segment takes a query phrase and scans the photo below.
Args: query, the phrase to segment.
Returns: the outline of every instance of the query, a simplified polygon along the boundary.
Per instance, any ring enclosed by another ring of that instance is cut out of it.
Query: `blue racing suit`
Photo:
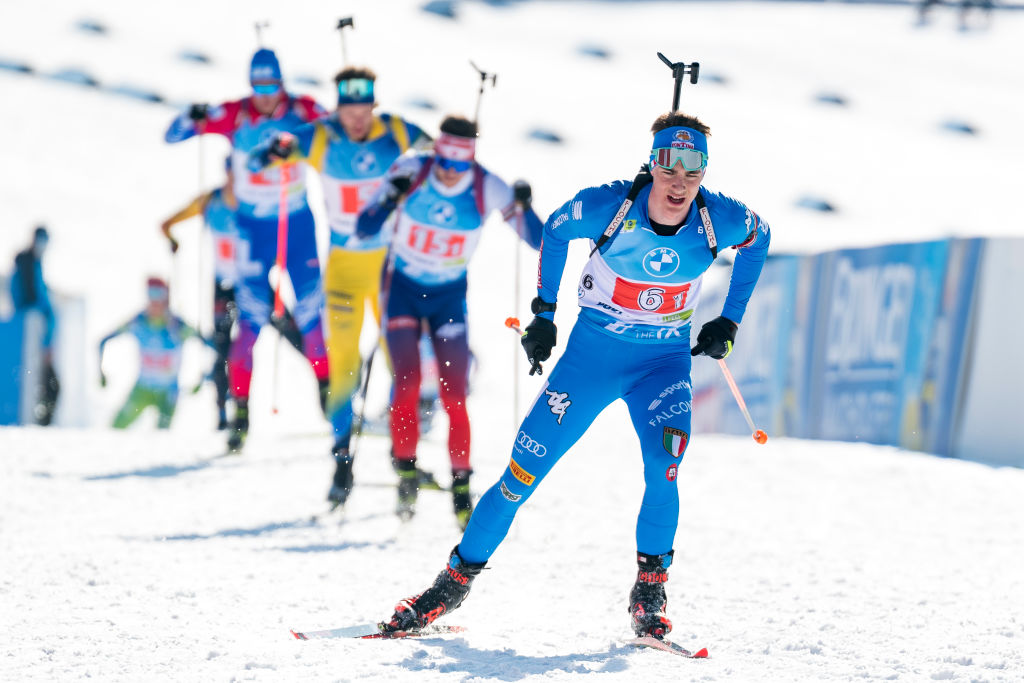
[[[645,491],[636,527],[637,551],[656,557],[672,550],[679,512],[676,471],[689,441],[692,392],[690,381],[690,321],[700,294],[702,276],[714,259],[696,201],[674,235],[656,234],[647,212],[650,185],[646,186],[625,215],[618,233],[590,258],[581,275],[578,294],[581,310],[564,352],[518,430],[507,470],[480,500],[457,550],[465,563],[485,563],[504,538],[517,511],[560,458],[577,441],[605,407],[620,397],[626,402],[640,445],[644,465]],[[545,302],[555,302],[570,239],[589,238],[592,248],[624,201],[631,185],[626,180],[584,190],[551,214],[544,227],[538,293]],[[770,241],[769,226],[739,201],[700,188],[719,247],[738,247],[723,315],[738,324],[761,271]]]

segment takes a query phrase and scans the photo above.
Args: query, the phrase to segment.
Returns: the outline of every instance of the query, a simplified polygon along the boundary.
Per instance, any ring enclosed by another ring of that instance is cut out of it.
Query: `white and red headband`
[[[434,144],[434,151],[438,156],[455,161],[473,161],[475,154],[476,139],[453,135],[449,133],[442,132]]]

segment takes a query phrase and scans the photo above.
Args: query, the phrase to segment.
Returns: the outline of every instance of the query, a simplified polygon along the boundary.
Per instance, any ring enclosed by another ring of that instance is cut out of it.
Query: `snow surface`
[[[1021,557],[1024,552],[1024,473],[877,447],[776,439],[759,448],[751,440],[700,435],[688,453],[678,477],[683,507],[668,595],[675,639],[688,648],[709,647],[711,660],[687,661],[622,645],[627,632],[626,597],[634,577],[633,526],[642,488],[635,438],[624,429],[624,411],[611,410],[562,462],[524,509],[465,604],[445,621],[468,627],[466,634],[398,642],[292,639],[288,629],[311,630],[371,622],[388,616],[394,601],[426,588],[459,538],[447,495],[423,491],[418,516],[404,527],[391,512],[395,495],[385,439],[367,439],[356,468],[357,483],[346,522],[313,521],[331,474],[328,437],[254,437],[243,458],[210,458],[220,441],[208,434],[0,429],[2,515],[0,593],[0,680],[22,680],[565,680],[588,675],[596,680],[827,681],[868,680],[1019,681],[1024,674]],[[493,481],[504,466],[504,437],[483,427],[477,445],[478,483]],[[444,464],[439,444],[432,443],[421,461],[440,473]]]
[[[1024,588],[1019,567],[1024,545],[1024,472],[860,445],[694,435],[679,475],[682,509],[668,597],[679,643],[711,649],[711,660],[689,661],[627,648],[626,596],[635,574],[633,528],[642,489],[636,443],[622,406],[611,406],[532,498],[462,609],[446,620],[469,627],[465,634],[403,642],[294,641],[288,632],[374,622],[432,580],[459,537],[446,495],[424,491],[419,516],[403,527],[391,513],[395,496],[386,438],[366,437],[356,467],[357,484],[345,522],[320,518],[332,467],[326,423],[318,416],[313,379],[301,358],[283,349],[276,415],[271,414],[273,334],[257,345],[253,432],[244,457],[218,459],[224,436],[213,431],[212,387],[182,397],[173,429],[157,434],[149,420],[122,434],[105,429],[135,375],[132,343],[122,340],[107,348],[108,389],[90,388],[92,429],[0,428],[0,680],[625,680],[891,680],[1018,681],[1024,678]],[[630,175],[644,158],[650,120],[670,104],[671,78],[653,53],[702,64],[706,80],[683,89],[683,104],[714,127],[708,183],[746,201],[772,224],[775,251],[804,251],[951,235],[1019,235],[1023,98],[1024,16],[998,13],[991,31],[955,32],[953,14],[936,11],[933,26],[914,29],[910,7],[845,5],[564,2],[459,5],[458,23],[417,11],[416,2],[216,3],[44,1],[0,4],[0,58],[25,60],[43,74],[69,66],[88,70],[104,85],[130,84],[155,90],[177,103],[242,96],[255,19],[271,19],[265,41],[279,51],[287,77],[310,73],[327,82],[341,60],[333,25],[343,11],[357,18],[347,51],[378,70],[382,104],[434,129],[444,112],[473,112],[479,82],[467,59],[500,76],[483,101],[480,159],[507,178],[529,177],[541,211],[552,209],[580,187]],[[205,187],[221,182],[222,139],[167,147],[160,138],[174,109],[40,78],[0,71],[0,125],[6,132],[0,176],[2,263],[26,243],[36,220],[51,226],[46,275],[56,289],[85,297],[90,359],[97,339],[142,306],[144,276],[159,272],[173,279],[175,308],[192,320],[205,293],[194,286],[196,263],[210,259],[192,224],[178,228],[184,246],[173,263],[156,224],[199,191],[199,158]],[[511,231],[489,225],[470,273],[471,334],[479,365],[470,402],[478,495],[506,465],[515,423],[541,381],[521,373],[519,410],[508,400],[517,348],[501,322],[510,314],[525,315],[536,261],[523,249],[516,293]],[[442,420],[421,449],[422,464],[446,478]],[[182,385],[189,388],[210,358],[194,345],[188,350]],[[794,205],[803,195],[820,196],[840,209],[830,216]],[[568,302],[586,249],[573,250],[562,287]],[[185,47],[210,53],[211,67],[175,59]],[[109,25],[105,38],[73,29],[82,17]],[[960,136],[940,127],[948,120],[966,120],[981,134]],[[559,133],[566,144],[552,145],[526,136],[537,127]],[[850,101],[845,109],[814,101],[829,91]],[[576,312],[564,305],[557,316],[565,338]],[[587,44],[610,49],[609,61],[580,54]],[[385,401],[386,381],[371,384],[371,403]],[[414,97],[434,100],[433,112],[409,105]],[[329,87],[307,90],[329,105]]]

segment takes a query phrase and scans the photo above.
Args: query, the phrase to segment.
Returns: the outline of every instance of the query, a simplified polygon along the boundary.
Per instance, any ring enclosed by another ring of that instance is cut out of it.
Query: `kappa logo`
[[[448,225],[454,222],[456,214],[454,206],[448,202],[444,201],[437,201],[430,209],[428,213],[429,221],[436,225]]]
[[[659,247],[648,252],[643,258],[642,264],[645,272],[655,277],[668,277],[675,273],[679,266],[680,262],[679,255],[672,249],[665,247]]]
[[[547,401],[551,413],[557,416],[557,421],[560,425],[566,411],[573,401],[568,400],[568,393],[561,393],[551,390],[544,390],[549,397]]]
[[[688,440],[688,434],[681,430],[666,426],[663,430],[663,445],[667,452],[674,457],[678,458],[685,450]]]
[[[522,495],[513,493],[508,489],[503,480],[500,483],[500,491],[503,496],[504,497],[511,502],[517,502],[522,499]]]
[[[544,457],[547,453],[546,447],[542,444],[536,441],[523,431],[519,431],[516,441],[516,446],[539,457]]]
[[[535,476],[531,474],[521,467],[514,459],[510,459],[509,469],[514,477],[529,487],[535,481]]]

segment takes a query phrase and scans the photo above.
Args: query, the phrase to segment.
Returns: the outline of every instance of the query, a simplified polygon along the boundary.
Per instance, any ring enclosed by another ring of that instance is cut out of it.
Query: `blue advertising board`
[[[738,331],[734,350],[726,361],[755,423],[770,434],[777,434],[782,430],[783,410],[791,352],[789,335],[795,311],[793,306],[801,257],[789,255],[769,256],[765,264]],[[695,425],[702,430],[746,435],[750,431],[723,378],[716,362],[700,356],[693,362],[693,381],[695,396]],[[701,314],[694,328],[720,314],[725,300],[726,287],[719,287],[703,294],[700,306]]]
[[[24,325],[21,313],[15,313],[10,319],[0,320],[0,425],[13,425],[19,423],[23,374],[22,368]]]
[[[818,319],[816,314],[819,303],[819,284],[823,260],[821,256],[805,256],[798,259],[796,271],[789,330],[778,332],[787,336],[789,354],[783,388],[780,423],[775,435],[805,438],[812,436],[817,430],[811,419],[812,411],[810,406],[811,386],[819,364],[815,353]]]
[[[899,445],[904,434],[919,429],[921,399],[927,355],[942,289],[949,246],[947,240],[826,253],[821,257],[814,353],[818,360],[810,376],[809,407],[817,438]]]
[[[947,456],[953,455],[955,430],[964,398],[964,378],[968,344],[969,322],[977,294],[978,272],[984,248],[984,239],[951,239],[944,280],[925,367],[918,419],[916,429],[904,432],[901,446]]]

